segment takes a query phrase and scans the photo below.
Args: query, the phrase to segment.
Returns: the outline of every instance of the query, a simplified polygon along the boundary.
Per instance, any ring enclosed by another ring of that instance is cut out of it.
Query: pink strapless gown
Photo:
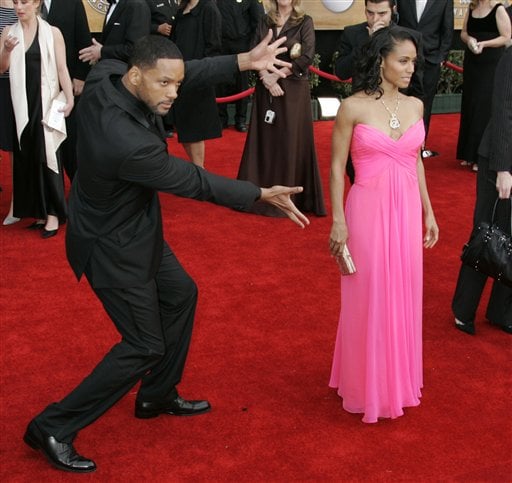
[[[352,413],[364,413],[363,421],[368,423],[377,422],[378,418],[395,418],[403,415],[403,407],[419,406],[422,384],[422,210],[417,175],[417,155],[424,138],[423,120],[414,123],[397,141],[372,126],[361,124],[355,125],[351,147],[351,152],[357,179],[348,194],[346,204],[346,218],[349,236],[348,243],[357,271],[354,275],[341,277],[342,305],[329,386],[337,388],[343,400],[343,408]]]

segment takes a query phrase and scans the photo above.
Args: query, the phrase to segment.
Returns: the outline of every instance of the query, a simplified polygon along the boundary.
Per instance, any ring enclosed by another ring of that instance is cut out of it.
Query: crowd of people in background
[[[258,0],[110,0],[102,31],[96,39],[90,33],[82,0],[0,0],[0,148],[12,157],[13,195],[4,226],[31,219],[29,227],[46,239],[55,236],[67,218],[64,172],[73,183],[75,225],[68,228],[68,256],[78,278],[84,272],[123,336],[135,343],[119,349],[131,353],[141,337],[125,323],[133,316],[118,310],[129,297],[129,305],[137,306],[141,296],[165,298],[153,288],[135,289],[125,279],[114,287],[108,284],[125,276],[100,256],[85,260],[84,245],[97,243],[75,219],[91,216],[84,206],[103,196],[93,170],[105,169],[94,142],[101,138],[101,114],[92,127],[77,122],[74,113],[84,90],[90,104],[79,110],[79,116],[98,116],[103,107],[117,113],[116,101],[125,111],[145,114],[118,133],[131,168],[117,166],[118,160],[105,138],[105,155],[117,170],[104,183],[119,182],[153,214],[155,250],[148,250],[148,266],[179,271],[180,283],[186,287],[187,309],[183,346],[188,348],[196,289],[161,238],[157,190],[204,198],[244,211],[271,216],[288,216],[301,226],[308,222],[301,211],[320,216],[327,215],[316,154],[310,100],[309,70],[315,55],[315,27],[298,0],[267,0],[264,9]],[[423,160],[438,154],[425,144],[441,68],[453,43],[454,0],[364,0],[366,21],[343,29],[334,71],[342,79],[352,78],[352,95],[342,102],[334,124],[330,184],[333,223],[329,239],[330,253],[339,260],[349,246],[357,267],[356,274],[342,278],[342,306],[330,381],[342,398],[345,410],[362,414],[365,422],[402,415],[404,407],[419,405],[422,385],[422,250],[436,245],[440,234],[427,190]],[[511,10],[496,0],[471,0],[460,36],[465,48],[463,90],[457,158],[478,172],[474,223],[489,219],[497,199],[509,199],[512,191],[511,100]],[[71,444],[77,432],[100,415],[142,377],[143,383],[135,408],[139,418],[164,414],[198,414],[209,409],[208,401],[183,401],[174,388],[180,379],[187,349],[179,358],[179,370],[137,352],[130,376],[101,368],[60,403],[49,406],[27,429],[25,442],[43,451],[56,467],[79,472],[95,470],[95,463],[78,455]],[[247,117],[247,99],[236,101],[234,128],[247,136],[236,181],[221,181],[205,169],[206,140],[220,137],[229,124],[226,106],[217,106],[215,98],[247,90],[249,69],[255,69],[256,83],[249,123]],[[460,272],[452,306],[457,330],[475,334],[475,315],[487,277],[464,265]],[[495,280],[486,318],[505,332],[512,333],[512,289]],[[167,173],[165,135],[173,129],[192,163],[173,165],[179,180]],[[280,52],[278,66],[240,56],[272,42],[286,46],[286,52]],[[510,235],[510,203],[499,208],[496,222]],[[172,84],[170,99],[153,106],[153,93]],[[172,378],[172,390],[165,392],[159,375],[147,371],[155,367]],[[259,190],[253,185],[303,187],[277,193]],[[172,278],[155,270],[145,278],[167,285]],[[131,199],[116,213],[103,213],[106,222],[128,212]],[[92,385],[100,388],[106,402],[90,402]],[[150,313],[159,334],[161,313],[157,310]],[[151,69],[167,73],[167,81],[155,80]],[[60,447],[50,445],[51,434],[60,436]],[[352,184],[345,203],[345,176]],[[89,224],[101,231],[99,219],[92,217]],[[140,159],[149,161],[148,171],[141,170]],[[138,247],[124,255],[137,258]],[[88,83],[98,85],[98,91],[87,90]],[[152,193],[146,200],[141,184]],[[158,344],[155,352],[171,350]],[[102,80],[117,77],[116,85]],[[119,286],[134,293],[118,293]],[[131,129],[138,137],[126,139]],[[177,91],[185,77],[187,87]],[[160,53],[167,63],[158,64]],[[82,190],[96,194],[88,198]]]

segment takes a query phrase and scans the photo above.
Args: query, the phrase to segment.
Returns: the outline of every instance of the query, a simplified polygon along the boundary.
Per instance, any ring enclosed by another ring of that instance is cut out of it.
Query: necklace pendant
[[[389,125],[391,129],[396,130],[400,128],[400,121],[396,115],[397,114],[392,113],[389,121]]]

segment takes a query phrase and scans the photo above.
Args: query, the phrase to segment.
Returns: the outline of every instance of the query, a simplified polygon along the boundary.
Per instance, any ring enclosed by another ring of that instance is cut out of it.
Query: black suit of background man
[[[441,64],[447,57],[451,46],[454,26],[453,0],[427,0],[425,7],[419,22],[417,18],[416,0],[397,0],[398,16],[398,24],[422,33],[422,43],[424,60],[422,80],[424,108],[424,119],[426,132],[428,133],[433,101],[436,93],[441,71]]]
[[[101,42],[103,46],[101,50],[101,59],[118,59],[126,62],[130,55],[136,40],[150,33],[150,10],[145,0],[118,0],[116,7],[108,21],[106,15],[101,38]]]
[[[217,0],[217,6],[222,16],[222,38],[221,53],[227,55],[240,53],[248,50],[260,18],[264,15],[264,10],[260,0]],[[249,77],[248,72],[238,72],[232,84],[222,85],[217,88],[217,96],[223,97],[244,91],[249,88]],[[234,103],[236,107],[235,116],[235,126],[238,131],[246,132],[246,118],[248,102],[248,96]],[[219,116],[223,127],[228,127],[227,103],[218,104]]]
[[[66,121],[67,131],[67,138],[60,147],[60,155],[63,166],[70,180],[74,177],[77,167],[76,134],[76,119],[75,115],[76,109],[85,79],[89,71],[89,65],[79,60],[79,51],[91,44],[91,36],[84,6],[82,0],[51,0],[50,6],[46,19],[50,24],[58,28],[63,36],[66,48],[66,58],[68,70],[73,82],[73,88],[75,96],[75,107]]]
[[[169,38],[171,28],[178,8],[179,0],[146,0],[151,12],[151,26],[150,33],[156,35],[161,35]]]

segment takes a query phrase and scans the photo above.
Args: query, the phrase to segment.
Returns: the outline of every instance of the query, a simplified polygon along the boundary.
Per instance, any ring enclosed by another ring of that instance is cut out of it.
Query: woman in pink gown
[[[399,90],[407,87],[414,71],[417,57],[416,40],[409,30],[398,27],[388,27],[375,32],[362,54],[358,74],[353,83],[354,95],[344,100],[337,115],[333,133],[330,187],[333,215],[330,243],[331,255],[339,258],[345,244],[349,247],[357,272],[341,278],[342,305],[330,382],[343,400],[344,409],[353,413],[364,413],[363,422],[377,422],[378,418],[395,418],[403,414],[403,408],[419,404],[422,384],[422,210],[425,226],[423,246],[429,248],[437,242],[438,230],[426,187],[424,169],[419,152],[424,140],[423,107],[418,99],[404,95]],[[346,161],[350,150],[357,177],[347,196],[345,210],[343,198]]]

